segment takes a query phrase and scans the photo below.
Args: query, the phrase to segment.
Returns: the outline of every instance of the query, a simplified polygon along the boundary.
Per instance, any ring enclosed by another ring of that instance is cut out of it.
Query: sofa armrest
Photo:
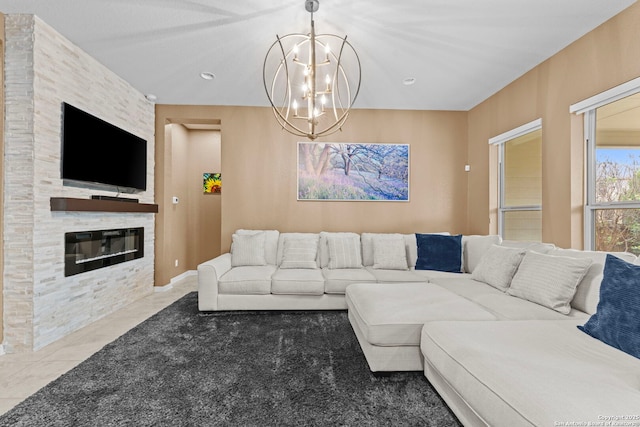
[[[231,257],[230,253],[226,253],[198,265],[197,269],[198,275],[198,307],[200,311],[212,311],[217,310],[218,284],[219,278],[231,269]]]

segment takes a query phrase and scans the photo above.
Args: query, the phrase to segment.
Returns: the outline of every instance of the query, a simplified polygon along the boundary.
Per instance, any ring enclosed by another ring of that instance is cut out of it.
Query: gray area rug
[[[197,309],[197,292],[187,295],[106,346],[87,360],[40,390],[0,418],[0,426],[322,426],[461,426],[421,372],[375,375],[370,372],[344,311],[308,312],[230,312],[200,313]]]

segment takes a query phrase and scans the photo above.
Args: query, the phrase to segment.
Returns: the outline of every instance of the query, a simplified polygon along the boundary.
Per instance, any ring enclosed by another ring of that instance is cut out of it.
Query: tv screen
[[[147,145],[145,140],[67,103],[63,103],[62,120],[62,150],[61,177],[66,184],[76,185],[81,184],[123,192],[146,191],[147,159]]]

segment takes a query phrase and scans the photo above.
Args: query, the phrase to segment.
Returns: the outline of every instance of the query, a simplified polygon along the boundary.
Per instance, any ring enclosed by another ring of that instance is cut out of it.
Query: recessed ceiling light
[[[212,80],[216,77],[214,73],[210,72],[201,72],[200,75],[200,77],[206,80]]]
[[[145,97],[148,101],[153,102],[155,102],[157,100],[157,96],[153,94],[146,94]]]
[[[403,79],[403,82],[402,80],[403,85],[408,86],[413,85],[416,81],[417,80],[413,77],[410,77]]]

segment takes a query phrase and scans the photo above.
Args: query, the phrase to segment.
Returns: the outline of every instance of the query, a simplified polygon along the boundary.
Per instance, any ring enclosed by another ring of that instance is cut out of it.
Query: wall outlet
[[[175,263],[175,267],[178,267],[179,263],[178,259],[176,259],[174,265]]]
[[[178,204],[179,202],[179,198],[177,196],[173,196],[172,199],[172,203],[174,204]]]
[[[471,169],[470,165],[466,164],[468,165],[465,165],[464,170],[467,172],[469,172]]]

